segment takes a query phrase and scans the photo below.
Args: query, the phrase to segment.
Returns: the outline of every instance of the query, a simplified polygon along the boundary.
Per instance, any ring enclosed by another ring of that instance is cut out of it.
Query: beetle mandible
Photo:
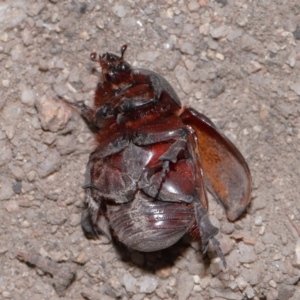
[[[87,167],[85,188],[87,208],[82,215],[82,226],[85,232],[94,236],[104,234],[111,240],[111,231],[125,246],[139,251],[148,252],[164,249],[174,244],[187,233],[201,240],[202,250],[205,251],[210,240],[225,266],[226,262],[215,236],[219,230],[211,224],[208,215],[207,189],[224,208],[229,221],[234,221],[244,212],[250,202],[251,186],[251,177],[249,169],[242,155],[232,142],[219,131],[210,119],[191,107],[182,107],[179,98],[169,82],[160,75],[150,70],[132,68],[123,58],[128,45],[123,45],[121,49],[121,57],[111,53],[106,53],[97,57],[96,53],[91,53],[91,59],[100,63],[102,70],[101,78],[96,89],[93,107],[65,101],[79,109],[82,115],[88,122],[96,127],[96,147],[90,155]]]

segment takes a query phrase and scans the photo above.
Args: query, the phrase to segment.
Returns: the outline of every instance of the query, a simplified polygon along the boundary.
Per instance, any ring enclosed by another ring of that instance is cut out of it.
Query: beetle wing
[[[220,202],[224,207],[226,211],[228,219],[232,221],[238,218],[245,210],[250,201],[251,189],[251,177],[249,169],[242,155],[230,140],[221,133],[209,119],[202,114],[191,108],[186,108],[180,116],[184,124],[191,126],[196,133],[198,142],[198,150],[201,158],[206,184],[209,190]]]

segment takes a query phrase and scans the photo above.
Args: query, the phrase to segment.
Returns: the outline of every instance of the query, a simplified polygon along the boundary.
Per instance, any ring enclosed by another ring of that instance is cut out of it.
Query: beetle
[[[160,75],[150,70],[133,68],[123,58],[128,45],[123,45],[120,56],[110,53],[97,56],[96,52],[91,53],[91,59],[100,64],[102,71],[100,80],[96,88],[93,107],[65,101],[80,110],[83,117],[96,128],[95,140],[97,145],[90,155],[87,167],[85,184],[87,209],[82,213],[82,227],[86,233],[95,236],[103,233],[110,241],[112,232],[117,239],[128,247],[139,251],[150,252],[164,249],[174,244],[187,233],[196,238],[200,238],[203,252],[207,250],[207,246],[210,241],[226,267],[226,262],[216,237],[218,229],[209,221],[207,193],[207,189],[224,208],[228,219],[233,221],[240,217],[250,203],[251,187],[251,177],[249,169],[242,155],[232,142],[218,130],[211,120],[191,107],[182,106],[178,96],[168,81]]]

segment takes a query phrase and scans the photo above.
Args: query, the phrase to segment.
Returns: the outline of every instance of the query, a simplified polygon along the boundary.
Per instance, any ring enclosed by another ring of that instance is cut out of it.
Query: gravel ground
[[[300,7],[299,0],[215,0],[120,1],[70,0],[61,1],[5,0],[0,2],[0,86],[0,265],[0,299],[128,299],[141,300],[176,299],[180,300],[263,299],[271,300],[300,299],[300,206],[299,202],[300,152]],[[128,250],[118,244],[107,244],[105,240],[89,240],[83,235],[80,224],[80,215],[83,209],[84,195],[82,187],[88,154],[94,146],[92,133],[78,114],[54,99],[58,94],[76,102],[91,104],[97,79],[97,65],[89,60],[91,51],[118,53],[123,44],[128,44],[126,59],[134,66],[147,68],[162,74],[171,82],[184,104],[192,106],[210,117],[227,136],[238,146],[249,164],[253,178],[252,202],[246,215],[235,223],[228,222],[222,209],[211,200],[210,207],[211,221],[220,228],[219,238],[229,266],[225,271],[211,249],[205,257],[199,252],[199,244],[186,238],[166,251],[144,254]]]

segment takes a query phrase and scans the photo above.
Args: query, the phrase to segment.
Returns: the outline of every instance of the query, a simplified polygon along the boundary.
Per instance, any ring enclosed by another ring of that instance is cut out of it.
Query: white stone
[[[300,240],[298,240],[296,244],[295,253],[295,266],[298,268],[300,268]]]
[[[123,5],[119,5],[117,4],[113,6],[112,9],[113,13],[119,17],[121,18],[125,17],[126,13],[127,13]]]

